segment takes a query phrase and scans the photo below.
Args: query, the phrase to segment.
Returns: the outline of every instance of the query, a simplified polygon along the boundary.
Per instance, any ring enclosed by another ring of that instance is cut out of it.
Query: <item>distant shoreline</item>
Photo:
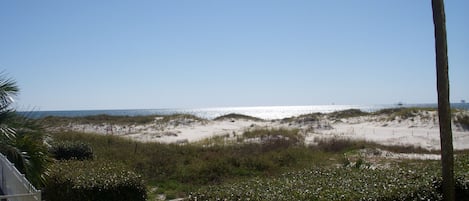
[[[327,113],[351,109],[358,109],[367,112],[373,112],[381,109],[403,107],[436,108],[438,104],[434,103],[426,104],[405,104],[401,105],[395,104],[371,105],[321,105],[299,106],[268,106],[246,107],[225,107],[203,108],[186,108],[164,109],[127,109],[105,110],[67,110],[45,111],[18,111],[19,114],[27,116],[31,118],[39,118],[48,116],[71,117],[76,117],[100,115],[123,116],[137,116],[160,115],[187,114],[194,115],[201,118],[209,119],[213,119],[217,117],[232,113],[241,114],[268,120],[279,119],[306,114],[315,113]],[[469,110],[469,103],[451,103],[452,108]]]

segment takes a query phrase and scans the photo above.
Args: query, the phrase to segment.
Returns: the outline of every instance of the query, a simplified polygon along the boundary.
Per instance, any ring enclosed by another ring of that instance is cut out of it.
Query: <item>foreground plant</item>
[[[47,151],[43,143],[43,139],[44,135],[40,126],[34,121],[23,116],[19,116],[11,106],[14,101],[14,97],[18,94],[19,89],[15,81],[0,75],[0,153],[4,154],[13,163],[19,171],[25,174],[28,179],[36,186],[41,186],[44,180],[42,176],[46,169],[48,161]]]
[[[117,163],[102,161],[66,161],[55,163],[52,167],[44,190],[46,199],[53,201],[58,201],[67,200],[71,201],[92,200],[104,200],[125,201],[129,200],[138,201],[143,201],[147,198],[145,185],[139,174],[129,170],[121,164]]]

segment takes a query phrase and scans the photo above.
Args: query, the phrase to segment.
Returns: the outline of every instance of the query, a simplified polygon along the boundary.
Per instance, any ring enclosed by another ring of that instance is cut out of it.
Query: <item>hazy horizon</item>
[[[243,109],[266,108],[280,108],[284,107],[288,108],[301,107],[340,107],[342,106],[356,108],[364,107],[362,108],[371,107],[383,108],[404,107],[414,107],[437,106],[438,103],[411,103],[395,102],[397,103],[377,104],[328,104],[306,105],[271,105],[231,106],[218,106],[196,107],[177,107],[155,108],[105,108],[83,109],[56,109],[46,110],[39,108],[17,108],[18,112],[26,113],[31,112],[52,112],[85,111],[123,111],[156,110],[200,110],[198,109],[205,110],[228,109]],[[457,106],[461,108],[469,108],[469,103],[455,102],[451,102],[452,107]]]
[[[93,1],[89,0],[69,2],[47,0],[43,1],[0,1],[0,69],[17,82],[21,90],[16,104],[19,109],[64,110],[190,108],[265,106],[328,105],[359,105],[433,103],[437,103],[433,21],[430,1],[378,1],[368,0],[356,2],[346,1],[266,1]],[[462,100],[469,100],[469,56],[469,20],[469,0],[445,1],[448,41],[449,69],[451,102],[458,103]]]

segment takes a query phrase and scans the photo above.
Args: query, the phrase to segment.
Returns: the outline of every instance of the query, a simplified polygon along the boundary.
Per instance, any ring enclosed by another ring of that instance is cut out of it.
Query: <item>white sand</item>
[[[172,127],[164,129],[164,131],[156,131],[145,133],[137,133],[128,135],[128,137],[141,141],[154,141],[168,143],[180,143],[193,142],[201,140],[207,138],[219,135],[240,135],[246,130],[252,127],[265,126],[267,125],[263,122],[257,122],[245,120],[237,120],[233,121],[229,120],[222,121],[210,121],[206,123],[198,123],[190,125]],[[161,133],[169,133],[167,132],[177,134],[173,135],[160,137]]]
[[[262,121],[254,121],[241,119],[237,120],[209,121],[203,122],[195,121],[188,123],[182,123],[186,120],[183,119],[177,122],[161,123],[157,121],[151,124],[133,126],[114,125],[104,124],[98,125],[82,124],[70,125],[65,129],[89,133],[94,133],[108,135],[114,135],[126,137],[136,140],[146,142],[178,143],[195,142],[207,138],[219,135],[228,135],[226,136],[240,135],[245,131],[249,129],[263,127],[270,127],[269,123]]]
[[[310,140],[318,137],[322,138],[333,137],[339,137],[371,141],[387,145],[413,145],[428,149],[439,149],[440,143],[439,137],[440,137],[438,128],[425,128],[419,127],[415,128],[403,126],[387,127],[382,127],[374,125],[370,125],[370,123],[348,124],[341,123],[339,124],[333,124],[333,129],[329,130],[322,130],[312,134],[306,140]],[[453,144],[455,149],[469,149],[469,131],[458,131],[453,129]]]
[[[336,120],[325,116],[319,121],[307,121],[285,122],[281,120],[265,121],[255,121],[242,119],[217,121],[198,121],[190,119],[178,119],[163,123],[157,119],[151,124],[126,126],[120,125],[111,125],[107,124],[93,125],[86,124],[80,125],[70,125],[64,129],[70,130],[127,137],[135,140],[147,142],[178,143],[182,143],[195,142],[207,138],[219,135],[223,135],[231,137],[234,135],[240,135],[245,131],[249,129],[260,128],[282,128],[300,129],[306,136],[306,143],[315,143],[315,139],[324,138],[345,138],[365,140],[387,145],[411,145],[418,146],[423,148],[436,150],[440,149],[439,136],[439,130],[435,112],[425,112],[416,117],[402,120],[398,118],[391,120],[386,116],[368,116]],[[453,125],[453,143],[455,149],[469,149],[469,131]]]
[[[315,138],[323,138],[338,137],[363,140],[371,141],[386,145],[408,145],[425,148],[431,150],[440,150],[440,137],[439,128],[436,117],[436,112],[431,112],[427,114],[422,114],[416,118],[403,120],[397,119],[390,121],[382,120],[384,117],[363,117],[347,119],[344,119],[336,123],[331,123],[332,129],[325,129],[317,130],[306,139],[310,141]],[[453,144],[454,148],[459,150],[464,149],[469,149],[469,131],[458,127],[453,124]]]

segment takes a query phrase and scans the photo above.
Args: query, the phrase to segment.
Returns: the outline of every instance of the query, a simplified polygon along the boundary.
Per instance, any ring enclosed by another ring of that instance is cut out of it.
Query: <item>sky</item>
[[[0,0],[0,69],[6,76],[15,79],[21,91],[16,98],[16,104],[19,109],[52,110],[138,109],[214,107],[237,106],[266,106],[352,104],[357,105],[407,103],[437,103],[433,18],[430,0],[401,0],[387,1],[365,0],[356,1],[340,0],[197,0],[151,0],[146,1],[120,0],[91,0],[69,1],[56,0],[26,1]],[[446,0],[445,3],[447,26],[451,102],[469,101],[469,0]]]

